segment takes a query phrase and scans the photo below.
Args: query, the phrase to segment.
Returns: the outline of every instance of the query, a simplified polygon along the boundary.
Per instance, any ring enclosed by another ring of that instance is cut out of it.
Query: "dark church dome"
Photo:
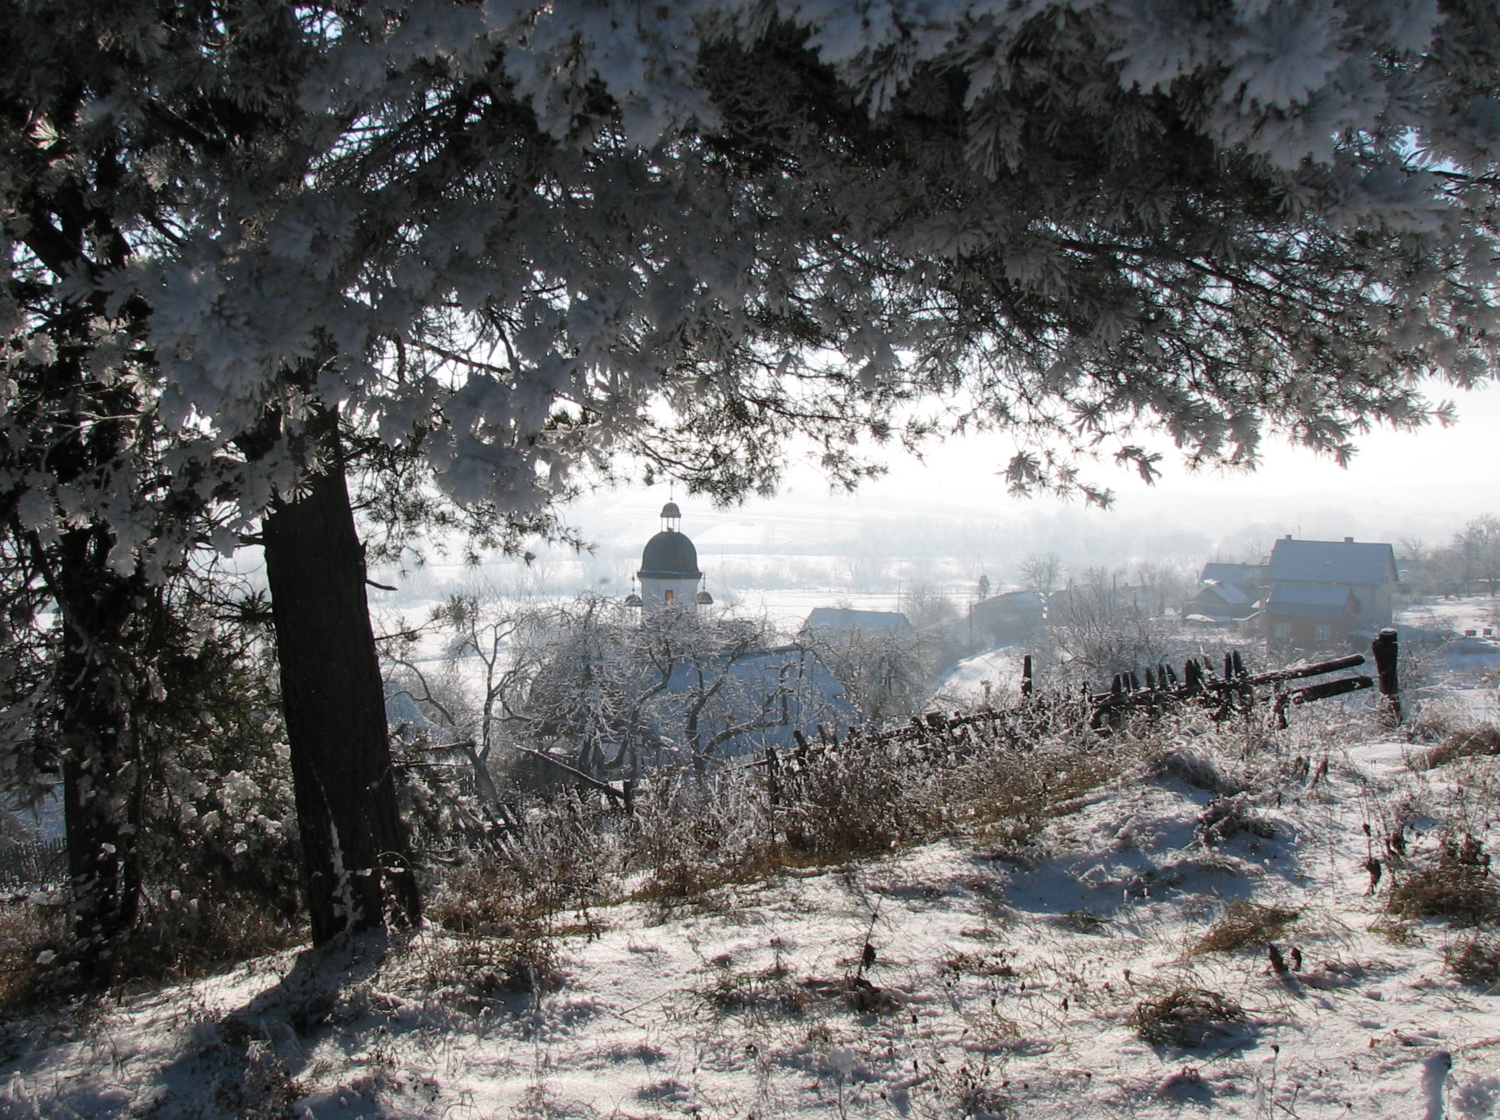
[[[658,533],[649,540],[643,552],[642,565],[639,575],[642,579],[700,579],[702,575],[698,568],[696,548],[686,535],[677,530],[666,530]]]

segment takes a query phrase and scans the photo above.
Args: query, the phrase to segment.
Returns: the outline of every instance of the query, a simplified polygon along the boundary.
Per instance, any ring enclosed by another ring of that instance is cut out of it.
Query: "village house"
[[[1359,542],[1348,536],[1341,542],[1295,540],[1289,535],[1275,543],[1265,576],[1269,590],[1260,616],[1269,652],[1293,649],[1331,649],[1346,646],[1391,625],[1399,579],[1392,547],[1389,543]]]
[[[884,634],[902,637],[914,635],[914,629],[904,612],[865,610],[842,607],[818,607],[811,611],[799,631],[802,636],[826,640],[838,635],[854,633],[867,634]]]
[[[1200,577],[1200,588],[1182,610],[1185,621],[1204,625],[1234,626],[1253,616],[1260,608],[1264,593],[1266,565],[1212,562],[1205,565]]]
[[[1033,589],[996,594],[971,605],[966,622],[970,644],[974,648],[988,648],[1035,641],[1044,629],[1046,617],[1046,601]]]

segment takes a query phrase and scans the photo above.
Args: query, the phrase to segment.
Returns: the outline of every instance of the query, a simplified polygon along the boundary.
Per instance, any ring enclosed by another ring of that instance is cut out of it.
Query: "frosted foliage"
[[[197,51],[153,45],[146,8],[117,41],[144,44],[137,86],[91,105],[88,128],[141,148],[136,175],[150,190],[120,212],[138,247],[120,267],[52,277],[22,250],[8,252],[11,270],[116,310],[145,295],[153,368],[142,389],[197,464],[234,496],[229,523],[242,528],[312,463],[289,442],[246,464],[234,441],[275,407],[292,437],[311,402],[333,405],[388,446],[418,453],[449,497],[525,518],[565,495],[578,467],[607,471],[627,451],[722,497],[773,485],[791,433],[812,430],[832,478],[852,482],[865,468],[848,450],[863,440],[924,436],[891,426],[899,402],[964,386],[973,410],[952,421],[1008,429],[1025,444],[1008,471],[1013,489],[1081,487],[1070,451],[1108,452],[1148,476],[1157,466],[1130,438],[1141,424],[1164,427],[1193,462],[1252,462],[1267,425],[1341,457],[1371,419],[1411,426],[1435,415],[1413,386],[1430,373],[1464,384],[1490,376],[1496,249],[1490,210],[1500,125],[1496,72],[1500,35],[1492,5],[1388,0],[845,3],[690,0],[673,4],[416,1],[300,11],[302,21],[260,53],[206,33]],[[205,113],[197,90],[214,91],[252,120],[231,143],[145,142],[161,112]],[[5,306],[9,361],[48,362],[38,318]],[[152,545],[139,511],[90,497],[84,505],[125,528],[120,564]],[[119,331],[99,332],[93,377],[121,376]],[[3,218],[8,239],[23,229],[14,207]],[[271,27],[281,9],[250,5]]]

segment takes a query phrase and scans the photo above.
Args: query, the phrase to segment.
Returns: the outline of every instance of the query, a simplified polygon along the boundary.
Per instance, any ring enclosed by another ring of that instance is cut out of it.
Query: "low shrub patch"
[[[1492,990],[1500,987],[1500,935],[1490,934],[1476,934],[1450,949],[1447,955],[1447,963],[1452,972],[1465,983],[1475,987]]]

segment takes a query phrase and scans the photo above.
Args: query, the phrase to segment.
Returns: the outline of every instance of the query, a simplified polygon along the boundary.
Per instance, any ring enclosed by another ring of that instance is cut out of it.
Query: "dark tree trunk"
[[[386,919],[413,922],[421,912],[405,832],[399,819],[385,717],[383,686],[368,613],[364,561],[337,446],[336,416],[321,417],[318,436],[332,453],[327,471],[309,478],[307,494],[294,502],[276,501],[264,524],[264,548],[271,595],[304,868],[304,884],[315,943],[324,943],[343,931],[379,927]]]
[[[62,622],[57,674],[67,850],[80,978],[86,984],[107,980],[114,969],[114,945],[132,929],[137,915],[142,881],[138,845],[146,765],[142,737],[146,730],[137,723],[139,700],[151,685],[134,655],[139,613],[147,609],[151,591],[140,576],[118,577],[105,562],[113,538],[100,526],[65,532],[56,553],[52,584]]]

